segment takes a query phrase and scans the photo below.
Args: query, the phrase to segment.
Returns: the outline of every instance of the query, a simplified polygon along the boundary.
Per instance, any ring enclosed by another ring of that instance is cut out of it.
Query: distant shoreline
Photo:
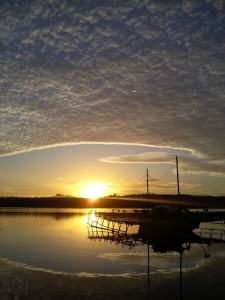
[[[148,198],[144,195],[137,194],[135,195],[129,195],[121,197],[115,196],[107,197],[99,199],[92,201],[88,199],[72,197],[68,196],[50,197],[0,197],[0,207],[14,208],[150,208],[156,205],[171,205],[182,206],[192,208],[225,208],[225,196],[205,196],[185,195],[181,195],[179,198],[175,195],[152,195]]]

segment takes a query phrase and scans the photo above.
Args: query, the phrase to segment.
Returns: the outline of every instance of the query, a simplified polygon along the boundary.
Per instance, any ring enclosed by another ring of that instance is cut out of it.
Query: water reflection
[[[90,211],[88,221],[88,239],[93,240],[104,241],[113,243],[127,247],[130,249],[142,245],[147,245],[147,285],[150,286],[150,246],[151,248],[151,252],[158,253],[177,252],[179,255],[179,291],[180,299],[183,299],[183,285],[182,278],[183,256],[184,252],[190,251],[192,244],[197,245],[195,244],[201,245],[204,257],[209,259],[210,255],[209,249],[210,245],[217,243],[225,243],[225,231],[224,227],[216,228],[208,226],[207,228],[203,227],[199,227],[199,223],[189,217],[181,218],[184,216],[179,214],[179,218],[175,219],[173,215],[173,219],[167,217],[162,219],[148,216],[147,219],[145,213],[141,215],[131,214],[100,213],[94,214]]]
[[[1,245],[0,250],[0,257],[26,264],[32,267],[48,269],[58,271],[97,275],[101,274],[110,275],[128,276],[146,274],[147,258],[147,246],[149,243],[150,261],[150,267],[151,274],[154,272],[169,272],[176,271],[179,266],[179,253],[177,249],[185,246],[187,241],[182,239],[183,237],[178,235],[175,240],[168,232],[164,237],[163,234],[158,235],[158,227],[151,232],[146,231],[146,229],[135,225],[129,227],[127,234],[116,234],[116,230],[120,225],[120,231],[126,232],[126,224],[117,224],[114,228],[114,232],[105,230],[101,228],[87,227],[87,210],[53,210],[46,209],[42,210],[38,209],[33,210],[25,209],[4,210],[0,210],[0,241]],[[183,263],[185,269],[197,268],[202,262],[202,244],[196,243],[198,234],[196,233],[190,236],[191,245],[191,249],[184,251],[186,254]],[[216,254],[222,249],[214,249]],[[203,243],[207,253],[207,245]],[[99,240],[108,242],[98,243]],[[200,241],[204,241],[203,234]]]
[[[13,218],[17,217],[21,218],[21,216],[30,217],[28,216],[39,217],[50,217],[55,219],[56,220],[66,219],[71,218],[78,216],[82,216],[86,215],[86,211],[85,210],[81,210],[63,209],[43,209],[15,208],[8,208],[10,209],[5,208],[1,209],[0,207],[0,217],[3,216],[11,217]]]

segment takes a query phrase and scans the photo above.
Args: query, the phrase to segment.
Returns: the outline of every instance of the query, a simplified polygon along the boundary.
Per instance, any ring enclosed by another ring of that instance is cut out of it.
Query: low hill
[[[82,198],[58,196],[59,197],[34,197],[30,198],[26,197],[0,197],[0,207],[17,208],[21,208],[25,207],[30,208],[149,208],[156,205],[179,205],[191,208],[225,208],[225,196],[218,197],[208,196],[183,195],[178,198],[176,195],[152,195],[148,198],[144,195],[129,195],[121,197],[107,197],[99,199],[93,201],[86,199]]]

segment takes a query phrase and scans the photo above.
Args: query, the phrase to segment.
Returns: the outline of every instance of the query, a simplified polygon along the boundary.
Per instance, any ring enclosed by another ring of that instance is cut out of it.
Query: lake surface
[[[130,247],[120,243],[103,240],[99,237],[90,239],[93,234],[87,226],[87,218],[88,210],[64,209],[1,209],[0,214],[0,257],[36,268],[40,268],[60,272],[80,273],[81,275],[114,274],[125,275],[146,274],[148,262],[147,249],[147,245],[140,243],[134,247]],[[184,250],[183,255],[183,270],[195,269],[200,267],[205,264],[209,264],[212,259],[216,257],[225,256],[225,243],[211,243],[211,245],[191,243],[189,250]],[[179,271],[180,255],[177,251],[168,251],[164,253],[155,252],[150,244],[149,248],[150,254],[150,272],[175,272]],[[201,224],[202,227],[212,226],[220,230],[224,230],[224,225],[218,224]]]

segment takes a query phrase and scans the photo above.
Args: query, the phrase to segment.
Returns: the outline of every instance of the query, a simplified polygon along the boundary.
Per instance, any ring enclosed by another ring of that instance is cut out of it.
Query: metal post
[[[149,174],[148,169],[147,167],[146,174],[147,174],[146,183],[147,187],[146,185],[147,191],[147,198],[149,198]]]
[[[114,232],[115,223],[116,222],[112,221],[112,232]]]
[[[178,198],[180,196],[180,192],[179,181],[179,173],[178,162],[178,158],[176,155],[176,164],[177,178],[177,190]]]

